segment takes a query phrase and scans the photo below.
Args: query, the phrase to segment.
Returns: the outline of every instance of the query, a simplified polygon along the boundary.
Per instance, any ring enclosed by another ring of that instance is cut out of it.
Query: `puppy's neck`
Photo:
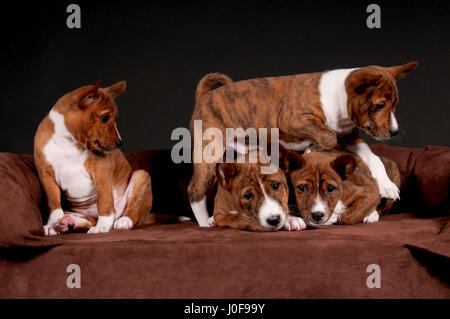
[[[344,133],[352,130],[355,126],[351,119],[349,118],[347,104],[347,96],[345,84],[345,81],[350,72],[356,69],[338,69],[340,70],[335,70],[324,72],[320,80],[319,89],[322,106],[326,119],[327,126],[338,133]]]
[[[65,124],[64,115],[60,113],[53,107],[49,114],[50,119],[54,125],[54,129],[53,140],[58,146],[63,147],[73,147],[79,145],[78,141],[72,135]]]

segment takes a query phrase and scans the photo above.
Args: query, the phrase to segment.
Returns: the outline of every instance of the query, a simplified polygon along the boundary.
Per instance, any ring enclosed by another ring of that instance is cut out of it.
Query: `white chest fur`
[[[345,80],[349,73],[356,69],[342,69],[338,70],[334,70],[326,72],[322,75],[319,86],[320,98],[325,116],[327,126],[337,133],[345,133],[351,131],[355,126],[354,124],[348,116],[347,103],[347,96],[345,86]]]
[[[74,200],[81,201],[92,199],[96,194],[94,184],[84,165],[88,156],[87,151],[77,147],[77,142],[70,133],[65,125],[63,115],[52,109],[49,114],[49,118],[54,124],[54,133],[44,148],[43,152],[47,161],[52,167],[55,175],[55,179],[57,183],[67,196]]]

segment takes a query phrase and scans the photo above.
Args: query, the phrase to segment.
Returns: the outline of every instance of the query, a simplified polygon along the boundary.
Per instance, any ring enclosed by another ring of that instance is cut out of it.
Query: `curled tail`
[[[197,86],[196,93],[196,99],[197,101],[204,95],[210,91],[212,87],[219,84],[223,86],[233,82],[229,77],[221,73],[211,73],[206,75],[199,81],[199,82]]]

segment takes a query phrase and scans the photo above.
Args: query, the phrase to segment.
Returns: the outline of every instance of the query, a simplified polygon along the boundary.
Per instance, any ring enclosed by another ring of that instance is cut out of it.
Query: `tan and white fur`
[[[125,81],[106,88],[99,88],[99,82],[95,85],[83,87],[65,95],[59,100],[40,124],[35,136],[34,152],[36,164],[42,186],[45,192],[50,213],[48,220],[44,227],[45,235],[55,235],[71,231],[86,231],[90,233],[101,233],[116,229],[130,229],[140,222],[145,215],[149,213],[152,205],[151,179],[147,172],[139,170],[133,172],[123,153],[118,149],[123,143],[116,125],[118,113],[114,99],[124,91],[126,86]]]
[[[260,162],[256,163],[249,163],[249,154],[239,155],[245,157],[244,163],[217,163],[215,174],[218,182],[217,191],[215,195],[214,208],[213,216],[210,220],[210,225],[216,225],[222,227],[227,227],[244,230],[259,231],[274,231],[283,228],[289,230],[302,230],[306,228],[306,224],[300,218],[288,215],[288,188],[285,176],[282,170],[278,168],[273,174],[261,174],[261,165],[267,165]]]

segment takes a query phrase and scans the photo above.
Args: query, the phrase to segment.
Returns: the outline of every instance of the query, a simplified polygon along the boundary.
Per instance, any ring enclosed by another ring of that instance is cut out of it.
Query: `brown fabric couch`
[[[395,160],[402,174],[401,201],[396,203],[390,214],[381,218],[379,223],[369,225],[331,226],[298,232],[248,232],[229,229],[199,228],[194,221],[171,224],[156,224],[129,231],[115,231],[105,234],[69,234],[53,237],[42,237],[42,222],[46,217],[45,203],[31,156],[0,152],[0,298],[450,298],[450,225],[448,192],[450,175],[450,148],[431,146],[420,149],[400,148],[377,144],[371,147],[378,154]],[[152,175],[154,195],[153,213],[174,214],[193,217],[185,193],[192,167],[186,164],[178,165],[171,163],[169,151],[146,151],[129,154],[128,158],[133,167],[146,169]],[[69,275],[66,270],[71,263],[81,267],[81,288],[67,289],[66,282]],[[366,270],[371,263],[381,267],[381,288],[367,288],[366,281],[369,274]]]

